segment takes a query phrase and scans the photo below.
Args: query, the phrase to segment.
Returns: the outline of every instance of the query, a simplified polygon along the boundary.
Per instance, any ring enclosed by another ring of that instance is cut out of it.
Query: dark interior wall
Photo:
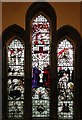
[[[73,2],[52,2],[50,3],[55,10],[57,15],[57,29],[66,24],[72,25],[74,27],[80,32],[80,2],[75,2],[77,3]],[[19,25],[25,29],[25,18],[26,12],[31,4],[33,3],[30,2],[6,2],[2,3],[2,30],[3,30],[10,25],[14,24],[18,24]]]
[[[80,7],[80,33],[82,39],[82,2],[81,0]]]
[[[80,14],[81,12],[80,16],[81,14],[80,19],[80,26],[81,36],[82,38],[82,0],[81,2],[80,9],[81,7],[80,11],[81,9]],[[82,117],[82,95],[81,98],[80,102],[81,100],[81,119]],[[81,88],[81,96],[82,94],[82,86],[80,88]],[[81,80],[81,86],[82,84],[82,82]]]
[[[1,120],[2,112],[2,38],[1,40],[2,27],[1,28],[2,24],[2,18],[1,20],[2,16],[2,2],[0,0],[0,120]]]
[[[82,26],[81,28],[82,22],[81,22],[82,20],[82,16],[81,18],[82,14],[81,15],[82,11],[82,3],[76,2],[78,3],[72,2],[74,3],[70,2],[69,3],[65,2],[67,3],[63,2],[52,2],[54,3],[50,3],[55,10],[56,11],[57,19],[57,29],[58,29],[64,25],[68,24],[72,26],[77,29],[80,33],[82,36]],[[21,2],[23,3],[19,2],[3,2],[2,5],[2,31],[4,31],[9,25],[16,24],[24,28],[25,30],[25,16],[27,11],[29,7],[32,3],[30,2]],[[0,120],[1,118],[1,108],[2,110],[1,105],[1,101],[0,104]],[[1,91],[1,80],[0,82],[0,93]],[[0,47],[1,49],[1,45]]]

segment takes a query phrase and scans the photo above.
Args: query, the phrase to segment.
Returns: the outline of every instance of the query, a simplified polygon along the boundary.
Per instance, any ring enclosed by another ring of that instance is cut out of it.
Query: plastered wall
[[[80,2],[52,2],[50,3],[56,12],[57,18],[57,29],[64,25],[68,24],[73,26],[75,28],[80,32]],[[26,12],[31,4],[33,3],[29,2],[3,2],[2,5],[2,31],[7,27],[10,25],[14,24],[18,24],[19,25],[25,29],[25,18]]]

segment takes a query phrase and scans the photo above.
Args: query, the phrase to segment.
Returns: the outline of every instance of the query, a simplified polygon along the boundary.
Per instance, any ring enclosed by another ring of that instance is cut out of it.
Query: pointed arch
[[[10,26],[5,29],[2,35],[2,41],[3,39],[2,46],[3,46],[2,53],[2,67],[3,65],[2,74],[3,78],[2,83],[2,88],[3,94],[2,92],[3,97],[3,101],[2,102],[3,106],[2,107],[3,119],[10,119],[14,118],[15,119],[24,118],[24,91],[23,87],[25,78],[24,75],[23,76],[24,73],[24,69],[25,63],[23,63],[22,61],[24,61],[25,56],[24,52],[25,54],[25,34],[24,29],[19,26],[15,24]],[[22,72],[19,71],[21,70],[20,68],[22,68],[22,70]],[[20,55],[21,53],[21,57],[20,59]],[[21,61],[22,62],[22,63],[21,65]],[[19,52],[20,50],[20,54]],[[22,73],[23,73],[23,74],[20,74]],[[21,110],[22,112],[20,112]],[[18,112],[19,110],[19,113]],[[21,113],[21,116],[20,114]]]
[[[27,36],[30,41],[29,37],[30,27],[31,20],[33,19],[34,15],[35,16],[39,13],[41,12],[48,16],[49,20],[50,18],[51,26],[53,26],[52,29],[52,36],[53,34],[52,39],[53,37],[52,41],[54,41],[54,37],[56,30],[56,21],[57,17],[56,19],[56,13],[52,6],[47,2],[34,2],[28,9],[26,13],[25,24],[26,22],[25,28],[26,26],[26,32],[28,33]]]
[[[64,37],[65,36],[67,36],[74,40],[78,46],[81,42],[81,38],[82,39],[80,34],[77,30],[77,28],[76,30],[73,26],[69,25],[65,25],[61,27],[57,30],[57,35],[58,39],[60,39]]]
[[[81,104],[80,101],[81,96],[79,96],[81,92],[81,89],[77,86],[80,86],[81,82],[82,75],[81,74],[82,70],[81,72],[81,66],[82,68],[81,63],[82,65],[81,58],[82,58],[80,53],[82,52],[81,48],[82,46],[82,40],[80,35],[78,31],[73,27],[69,25],[66,25],[58,29],[57,34],[57,46],[59,45],[59,41],[60,43],[61,41],[66,39],[72,44],[74,48],[74,54],[73,52],[74,59],[73,57],[74,61],[73,59],[74,63],[74,107],[73,109],[74,113],[74,117],[72,117],[76,120],[76,119],[80,119],[80,108],[81,110],[80,105]],[[78,105],[78,110],[77,108]]]
[[[25,18],[26,26],[25,24],[26,30],[26,35],[28,43],[29,47],[30,46],[29,50],[26,51],[30,53],[28,57],[29,58],[28,61],[28,67],[30,70],[31,72],[32,68],[32,59],[31,55],[32,57],[31,50],[32,50],[31,47],[32,43],[31,43],[32,41],[32,37],[31,39],[32,33],[32,23],[34,19],[40,15],[44,16],[48,21],[50,25],[50,62],[51,60],[50,65],[50,69],[51,69],[50,71],[54,71],[54,67],[53,67],[55,63],[54,57],[51,56],[54,56],[54,52],[53,53],[52,50],[53,48],[53,52],[54,50],[54,45],[56,38],[56,13],[53,8],[49,3],[45,2],[36,2],[32,4],[28,9],[26,15],[26,20]],[[54,78],[54,74],[51,72],[50,75],[51,73],[50,78],[51,76],[50,81],[50,90],[51,88],[50,95],[50,108],[54,108],[54,110],[55,111],[50,110],[50,117],[51,119],[54,118],[58,117],[56,115],[52,114],[57,112],[53,112],[56,111],[56,104],[55,102],[57,101],[52,100],[54,95],[53,91],[54,87],[53,82],[52,82]],[[29,81],[29,86],[31,87],[31,82],[32,80],[31,75],[32,77],[32,72],[28,73],[28,76],[30,76]],[[29,104],[27,103],[29,107],[30,108],[25,108],[28,110],[26,111],[30,111],[28,109],[33,107],[31,106],[32,104]],[[28,100],[29,102],[30,103],[31,103],[30,101],[32,100],[31,96],[29,95],[30,96]],[[27,91],[29,91],[30,90],[31,92],[31,88],[30,87]],[[30,114],[29,112],[29,116],[33,116]],[[56,95],[56,90],[55,93]],[[41,119],[40,117],[39,119]],[[47,119],[49,119],[48,117]],[[32,109],[31,110],[32,112]]]
[[[25,88],[24,93],[24,107],[23,111],[24,113],[22,118],[21,116],[21,120],[42,120],[42,118],[40,114],[38,115],[41,117],[35,118],[37,117],[36,115],[33,119],[32,112],[32,68],[32,26],[33,20],[37,18],[40,15],[44,16],[48,21],[50,25],[50,50],[50,93],[49,98],[50,96],[50,116],[45,118],[46,114],[44,114],[40,111],[41,114],[44,115],[43,119],[50,120],[58,120],[57,107],[58,109],[58,100],[57,87],[58,81],[57,76],[58,78],[57,67],[58,67],[57,62],[58,62],[57,57],[57,48],[61,41],[70,43],[73,47],[74,53],[74,66],[73,66],[75,71],[74,80],[74,86],[75,84],[74,93],[74,120],[80,120],[82,115],[81,114],[82,107],[80,107],[80,106],[82,99],[81,93],[82,87],[82,53],[82,39],[78,31],[73,27],[69,25],[65,25],[60,28],[57,31],[56,26],[57,28],[56,19],[56,13],[53,8],[49,3],[45,2],[34,2],[28,9],[26,13],[25,20],[25,30],[21,27],[20,26],[15,24],[11,25],[4,30],[2,36],[3,41],[2,46],[3,44],[2,55],[2,60],[3,58],[2,66],[3,66],[2,70],[3,82],[2,80],[3,101],[3,105],[2,112],[3,120],[12,120],[12,118],[8,118],[8,94],[10,94],[10,91],[7,86],[8,77],[12,77],[10,76],[8,76],[7,67],[9,67],[7,63],[8,63],[8,54],[7,50],[8,50],[12,49],[9,47],[12,46],[12,42],[13,40],[17,40],[16,43],[20,41],[21,41],[22,47],[24,43],[25,49],[25,56],[23,56],[25,64],[24,65],[24,70],[25,68],[24,74],[25,72],[24,79],[24,83],[25,81],[24,88]],[[40,106],[36,109],[41,110],[40,108],[42,108],[44,112],[45,108],[42,106]],[[42,91],[47,93],[46,94],[47,96],[48,91],[46,89]],[[11,80],[9,80],[9,86],[11,86]],[[42,89],[37,89],[36,94],[39,90],[41,92]],[[16,117],[14,118],[13,119],[16,120],[20,118]],[[9,95],[9,99],[13,98],[11,97],[13,96]],[[41,99],[41,93],[39,96],[39,99]],[[43,50],[41,46],[39,50]],[[20,76],[16,76],[17,79]],[[12,81],[15,82],[15,80]],[[9,55],[10,57],[10,52]],[[17,111],[17,106],[16,109]]]
[[[18,35],[20,38],[25,39],[25,32],[23,28],[16,24],[14,24],[9,26],[3,31],[2,35],[3,43],[5,43],[3,42],[7,40],[14,35]]]

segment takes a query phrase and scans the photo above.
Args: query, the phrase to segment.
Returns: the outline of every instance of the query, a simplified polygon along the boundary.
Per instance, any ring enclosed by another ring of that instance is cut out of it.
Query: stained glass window
[[[8,83],[7,87],[8,93],[8,117],[11,118],[22,118],[23,116],[24,108],[23,110],[24,106],[24,44],[19,40],[21,39],[15,38],[8,44],[7,48],[8,64]]]
[[[58,119],[73,119],[74,112],[73,107],[74,101],[73,103],[74,95],[74,48],[72,44],[67,40],[69,39],[65,39],[59,42],[61,43],[58,44],[57,53],[58,62],[57,66],[58,76],[58,83],[57,87],[58,91]]]
[[[50,87],[49,89],[50,83],[50,24],[46,17],[45,16],[40,14],[41,15],[39,15],[33,20],[32,25],[32,117],[49,117],[50,115],[50,108],[49,110],[50,102],[50,96],[49,98],[50,92]]]

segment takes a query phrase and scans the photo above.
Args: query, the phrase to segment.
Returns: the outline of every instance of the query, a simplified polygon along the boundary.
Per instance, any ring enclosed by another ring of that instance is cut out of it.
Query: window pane
[[[7,53],[8,59],[8,89],[7,87],[8,93],[8,117],[17,118],[23,117],[23,113],[24,109],[23,111],[24,101],[24,46],[22,42],[17,38],[16,38],[12,40],[12,43],[11,41],[7,48],[8,54]]]
[[[61,119],[73,119],[73,107],[74,91],[74,49],[72,44],[66,39],[61,41],[60,42],[58,46],[57,53],[58,61],[58,65],[57,69],[58,73],[58,83],[57,87],[58,91],[58,118]]]
[[[50,96],[49,98],[50,91],[50,87],[49,89],[50,83],[50,25],[48,21],[43,15],[40,15],[38,16],[33,20],[32,25],[32,117],[49,117],[50,113],[50,108],[49,110],[50,102]]]

